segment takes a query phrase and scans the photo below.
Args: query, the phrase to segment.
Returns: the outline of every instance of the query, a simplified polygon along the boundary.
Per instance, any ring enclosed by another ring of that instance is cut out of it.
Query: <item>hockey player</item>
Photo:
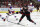
[[[33,23],[36,24],[31,18],[30,16],[30,12],[28,10],[28,6],[24,6],[20,13],[22,14],[22,15],[18,23],[19,24],[25,15],[27,17],[27,21],[28,20]]]
[[[36,8],[37,6],[37,13],[39,9],[39,5],[37,3]]]
[[[34,5],[32,5],[32,1],[28,6],[28,10],[32,12],[34,8]]]
[[[12,6],[9,6],[11,7],[7,10],[9,11],[8,16],[10,14],[11,16],[14,12]]]

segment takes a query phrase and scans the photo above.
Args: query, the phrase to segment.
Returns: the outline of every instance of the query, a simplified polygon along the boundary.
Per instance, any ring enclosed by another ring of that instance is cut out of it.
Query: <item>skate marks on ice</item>
[[[36,19],[40,19],[40,12],[33,12],[30,14],[31,18]]]
[[[16,23],[9,21],[8,22],[19,25],[24,26],[26,25]]]
[[[29,22],[27,22],[28,25],[26,25],[26,27],[40,27],[40,20],[39,19],[40,18],[40,13],[31,13],[32,17],[31,17],[37,24],[36,26]],[[36,19],[36,17],[38,18]],[[35,16],[35,17],[34,17]],[[33,18],[34,18],[34,19]],[[23,23],[23,22],[22,22]],[[16,25],[15,25],[16,26]]]
[[[17,24],[21,16],[21,15],[19,16],[19,14],[13,15],[11,17],[9,16],[8,21],[10,23],[17,25],[19,26],[20,25],[20,26],[25,26],[25,24]],[[18,20],[15,20],[15,19],[18,18]],[[16,18],[14,16],[17,16]],[[19,16],[19,17],[18,16]],[[26,24],[27,25],[27,24]]]
[[[39,21],[40,16],[40,13],[36,12],[32,13],[31,12],[31,16],[32,20],[33,20],[37,23],[36,26],[33,24],[29,22],[27,22],[28,25],[26,26],[31,27],[29,26],[34,27],[38,27],[39,26],[40,27],[39,25],[40,25],[39,23],[40,19]],[[24,19],[23,19],[24,21],[26,20]],[[22,23],[23,23],[23,22],[22,21]],[[31,25],[30,26],[30,24],[31,24]]]

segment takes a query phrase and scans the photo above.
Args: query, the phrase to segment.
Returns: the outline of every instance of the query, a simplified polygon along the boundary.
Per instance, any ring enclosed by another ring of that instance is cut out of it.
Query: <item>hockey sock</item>
[[[20,18],[19,22],[21,22],[22,18]]]

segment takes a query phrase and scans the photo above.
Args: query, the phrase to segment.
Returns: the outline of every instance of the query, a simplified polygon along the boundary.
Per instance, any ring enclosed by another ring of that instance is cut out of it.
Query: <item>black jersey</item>
[[[24,8],[23,7],[23,11],[25,11],[25,12],[29,10]]]
[[[21,13],[24,14],[29,14],[30,12],[29,13],[28,9],[23,8],[23,10],[21,10]]]

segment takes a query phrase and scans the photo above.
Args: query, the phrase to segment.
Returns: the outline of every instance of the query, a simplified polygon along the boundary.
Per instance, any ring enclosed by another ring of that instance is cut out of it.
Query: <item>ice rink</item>
[[[14,23],[18,23],[19,20],[22,15],[21,14],[14,14],[14,15],[8,16],[8,18],[5,17],[6,18],[6,21],[5,22],[0,18],[0,27],[40,27],[40,12],[33,12],[30,14],[31,15],[31,18],[34,22],[36,22],[36,25],[34,23],[30,22],[27,20],[27,17],[25,16],[22,21],[20,22],[20,24],[26,25],[25,26],[21,26],[21,25],[14,24]],[[5,13],[2,13],[2,14],[0,13],[0,14],[4,16],[7,16]],[[8,22],[8,21],[11,21],[11,22]],[[11,22],[14,22],[14,23],[11,23]],[[16,19],[18,19],[17,21]],[[7,21],[7,20],[9,20]],[[15,17],[16,16],[16,17]]]

